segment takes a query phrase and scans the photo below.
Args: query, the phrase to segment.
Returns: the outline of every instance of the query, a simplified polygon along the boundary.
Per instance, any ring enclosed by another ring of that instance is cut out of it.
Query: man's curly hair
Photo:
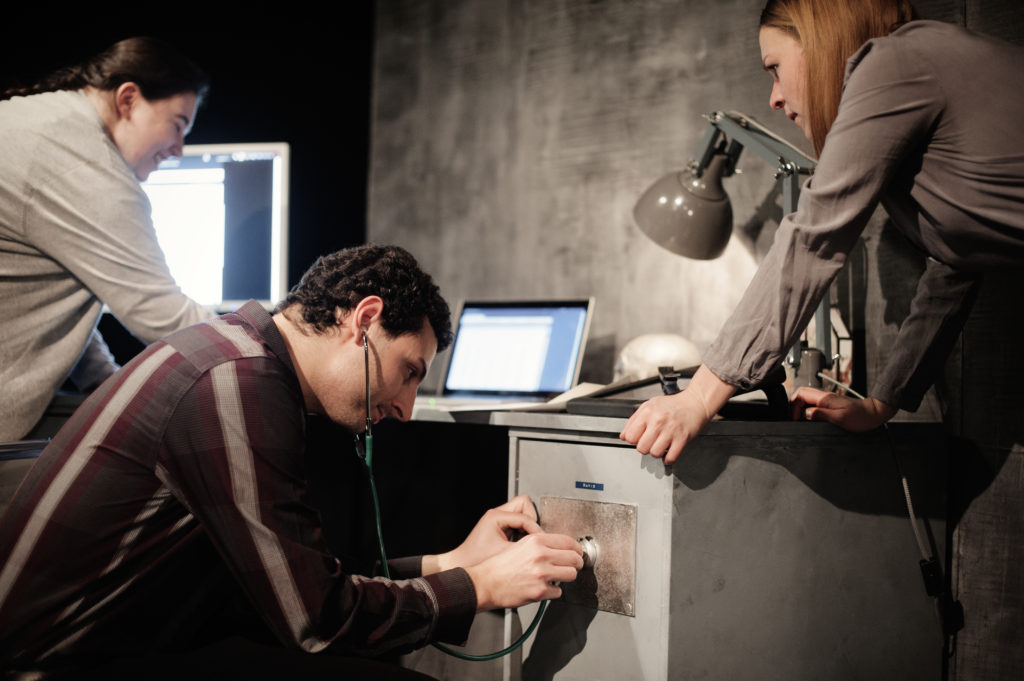
[[[375,295],[383,299],[382,328],[392,336],[419,332],[426,317],[436,337],[438,353],[448,347],[452,341],[450,310],[430,276],[421,270],[415,258],[402,247],[370,244],[346,249],[318,258],[277,307],[277,313],[297,304],[302,306],[302,319],[320,334],[336,325],[335,309],[350,311],[365,297]]]

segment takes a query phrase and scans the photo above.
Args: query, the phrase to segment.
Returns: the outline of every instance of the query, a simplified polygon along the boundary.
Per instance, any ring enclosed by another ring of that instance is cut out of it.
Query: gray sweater
[[[867,42],[849,61],[841,104],[813,175],[801,193],[797,212],[784,218],[770,250],[740,304],[706,354],[703,361],[720,379],[745,388],[758,383],[796,340],[880,201],[897,228],[929,256],[927,268],[883,375],[870,390],[873,397],[905,409],[916,409],[960,333],[983,270],[1024,264],[1024,49],[936,21],[911,22],[887,37]]]
[[[0,328],[0,442],[23,437],[39,419],[50,400],[77,364],[75,379],[83,386],[97,382],[116,368],[95,328],[104,303],[133,334],[147,343],[211,315],[179,290],[168,270],[151,222],[149,202],[133,172],[107,134],[92,104],[82,92],[62,91],[0,101],[0,262],[0,297],[5,303],[5,317]]]

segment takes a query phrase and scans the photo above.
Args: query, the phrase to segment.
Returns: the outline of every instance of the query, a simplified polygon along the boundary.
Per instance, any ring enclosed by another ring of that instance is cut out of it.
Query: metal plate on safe
[[[579,539],[591,537],[596,544],[598,555],[595,564],[580,571],[575,582],[562,584],[564,602],[634,617],[636,564],[636,506],[632,505],[555,497],[541,497],[539,506],[540,524],[546,532],[563,534]]]

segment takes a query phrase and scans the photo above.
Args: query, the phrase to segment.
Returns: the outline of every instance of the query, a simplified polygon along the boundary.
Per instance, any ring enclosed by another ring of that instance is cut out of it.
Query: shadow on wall
[[[773,242],[779,224],[783,216],[783,212],[781,204],[782,184],[777,182],[772,185],[771,190],[755,208],[754,212],[747,221],[734,227],[734,235],[759,264],[764,259]]]
[[[529,655],[524,661],[522,667],[522,681],[550,681],[578,655],[583,651],[588,639],[587,630],[597,613],[596,583],[589,592],[594,594],[593,605],[568,604],[560,600],[551,601],[535,635],[534,642]],[[582,594],[581,588],[576,594]]]
[[[617,358],[616,349],[616,334],[606,334],[599,336],[592,336],[588,339],[587,346],[581,367],[580,376],[580,382],[588,382],[602,384],[607,384],[613,381],[614,366]],[[598,304],[597,313],[600,314],[600,305]]]

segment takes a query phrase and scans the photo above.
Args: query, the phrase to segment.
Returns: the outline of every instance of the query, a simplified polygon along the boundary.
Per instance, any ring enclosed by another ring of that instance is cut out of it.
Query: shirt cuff
[[[458,644],[463,644],[468,638],[469,631],[476,613],[477,602],[475,588],[467,572],[460,567],[422,577],[428,584],[436,597],[438,612],[438,619],[433,638],[439,641]]]

